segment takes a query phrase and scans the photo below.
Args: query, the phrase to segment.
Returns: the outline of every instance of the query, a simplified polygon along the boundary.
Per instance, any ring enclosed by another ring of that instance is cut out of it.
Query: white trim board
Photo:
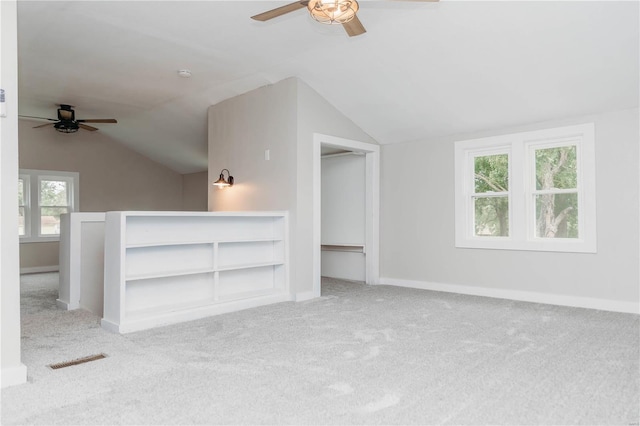
[[[54,272],[58,272],[59,270],[59,265],[48,265],[50,266],[46,266],[28,267],[20,268],[20,274],[32,274],[37,273]]]
[[[292,296],[291,300],[296,302],[300,302],[310,300],[315,298],[319,296],[317,296],[315,291],[306,291],[308,292],[293,293]]]
[[[27,368],[24,364],[20,364],[20,365],[12,367],[3,368],[0,372],[0,376],[1,388],[5,388],[11,386],[23,384],[27,382]]]
[[[419,281],[400,279],[385,277],[380,277],[380,284],[428,290],[494,298],[563,306],[585,308],[625,313],[640,314],[640,303],[634,302],[630,302],[574,296],[522,291],[470,286]]]

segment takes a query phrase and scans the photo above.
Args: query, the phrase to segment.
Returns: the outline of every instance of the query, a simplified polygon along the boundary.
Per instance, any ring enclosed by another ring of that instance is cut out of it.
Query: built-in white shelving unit
[[[104,313],[102,323],[104,328],[121,333],[125,333],[267,304],[291,300],[288,282],[288,215],[284,212],[107,212],[105,234]]]

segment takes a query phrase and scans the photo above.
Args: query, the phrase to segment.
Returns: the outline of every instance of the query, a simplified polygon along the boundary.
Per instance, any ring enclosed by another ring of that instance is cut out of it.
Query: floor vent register
[[[69,361],[53,364],[48,365],[48,367],[55,370],[81,364],[106,358],[108,356],[104,354],[95,354],[97,355],[92,355],[76,359]]]

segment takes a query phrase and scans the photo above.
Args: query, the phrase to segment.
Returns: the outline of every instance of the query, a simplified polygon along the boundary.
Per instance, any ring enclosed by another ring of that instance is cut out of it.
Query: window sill
[[[46,237],[20,237],[19,239],[19,243],[41,243],[54,242],[58,242],[60,241],[60,237],[61,236],[57,235],[56,236]]]
[[[520,241],[507,240],[500,238],[487,237],[480,239],[472,239],[460,241],[456,241],[455,248],[462,248],[502,250],[523,251],[565,252],[568,253],[597,253],[596,242],[590,242],[580,239],[571,240],[569,239],[560,239],[549,241],[536,240]]]

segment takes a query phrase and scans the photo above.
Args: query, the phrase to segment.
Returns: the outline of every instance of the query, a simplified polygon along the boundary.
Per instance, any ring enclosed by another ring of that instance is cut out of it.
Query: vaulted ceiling
[[[368,32],[361,36],[349,38],[340,26],[326,26],[313,21],[303,9],[267,22],[255,22],[248,17],[289,2],[235,1],[105,1],[20,1],[18,7],[19,51],[19,112],[23,115],[55,118],[56,103],[74,104],[78,118],[116,118],[119,124],[95,124],[103,134],[183,174],[207,169],[207,107],[223,100],[293,75],[302,79],[382,145],[500,128],[639,106],[639,2],[521,2],[441,1],[437,4],[406,1],[361,1],[358,15]],[[186,80],[176,74],[179,69],[191,69],[192,77]],[[55,131],[48,127],[37,131]]]

